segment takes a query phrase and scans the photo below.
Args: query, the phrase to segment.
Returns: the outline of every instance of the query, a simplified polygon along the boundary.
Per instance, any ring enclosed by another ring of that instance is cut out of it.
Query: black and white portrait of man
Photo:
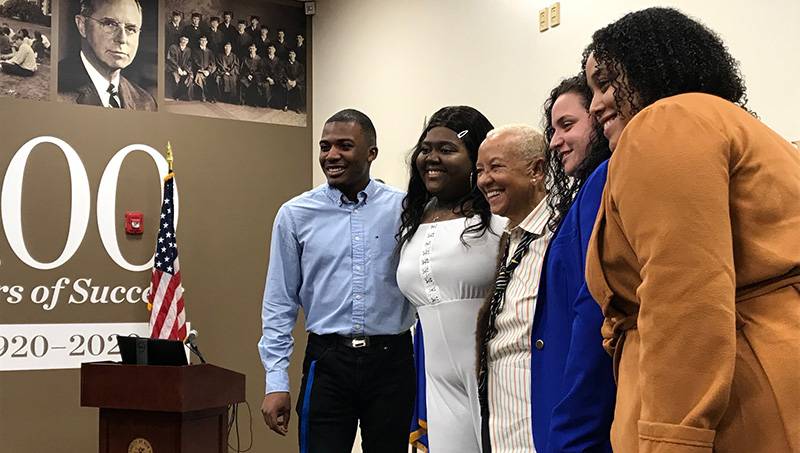
[[[109,108],[155,111],[157,106],[154,96],[156,85],[156,53],[157,29],[155,25],[157,14],[157,2],[153,0],[81,0],[66,3],[68,17],[73,19],[61,36],[67,45],[62,47],[58,70],[58,86],[59,98],[63,101]]]

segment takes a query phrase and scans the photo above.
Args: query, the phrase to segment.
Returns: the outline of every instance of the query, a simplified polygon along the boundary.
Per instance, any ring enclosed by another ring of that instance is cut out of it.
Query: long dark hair
[[[479,146],[493,127],[489,120],[476,109],[468,106],[447,106],[437,111],[426,124],[411,154],[409,163],[410,175],[408,189],[402,205],[401,225],[396,237],[398,237],[398,249],[415,234],[422,220],[425,209],[432,196],[427,190],[416,166],[416,159],[420,152],[422,142],[429,131],[436,127],[445,127],[457,133],[467,131],[461,138],[468,152],[473,174],[475,174]],[[471,189],[458,203],[460,210],[465,213],[469,210],[480,217],[480,222],[464,229],[460,240],[465,244],[464,235],[473,233],[480,238],[490,226],[491,211],[488,203],[471,178]]]
[[[608,139],[604,136],[602,128],[591,115],[591,120],[594,126],[585,157],[577,167],[571,178],[566,174],[558,152],[551,150],[548,145],[545,150],[547,201],[549,214],[548,227],[551,231],[555,232],[572,204],[574,198],[588,177],[601,163],[609,158],[611,154],[609,147]],[[551,91],[549,97],[544,104],[544,127],[546,143],[550,144],[555,132],[552,126],[552,113],[553,105],[560,96],[569,93],[573,93],[579,96],[583,106],[588,112],[592,97],[592,93],[586,81],[585,74],[581,74],[565,79]]]
[[[607,69],[610,83],[615,87],[614,95],[618,110],[624,99],[631,105],[633,115],[659,99],[683,93],[697,92],[715,95],[747,109],[746,87],[741,75],[738,62],[732,57],[719,36],[701,23],[672,8],[649,8],[628,14],[594,33],[590,44],[583,52],[582,65],[584,69],[589,55],[594,54],[595,60]]]

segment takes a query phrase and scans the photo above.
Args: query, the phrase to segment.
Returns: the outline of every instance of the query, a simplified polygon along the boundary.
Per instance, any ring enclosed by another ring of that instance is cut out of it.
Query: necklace
[[[454,212],[450,209],[444,210],[440,208],[433,210],[433,214],[430,221],[433,222],[437,222],[441,220],[445,220]]]
[[[438,198],[433,198],[430,203],[429,207],[433,215],[430,219],[430,222],[437,222],[441,220],[447,220],[454,217],[452,215],[460,215],[460,213],[456,211],[457,206],[440,205]]]
[[[448,210],[448,211],[439,210],[438,212],[434,211],[432,216],[431,216],[429,221],[432,222],[438,222],[442,220],[447,220],[452,212],[452,211]]]

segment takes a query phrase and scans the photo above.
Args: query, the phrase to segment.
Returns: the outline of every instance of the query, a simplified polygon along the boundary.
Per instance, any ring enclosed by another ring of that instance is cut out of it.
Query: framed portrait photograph
[[[110,108],[150,111],[157,111],[158,49],[158,0],[59,0],[59,26],[58,99],[64,102]]]

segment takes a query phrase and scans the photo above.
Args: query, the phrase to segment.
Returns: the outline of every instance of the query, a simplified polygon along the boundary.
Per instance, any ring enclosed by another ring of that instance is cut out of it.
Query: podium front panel
[[[100,409],[99,453],[125,453],[131,451],[135,453],[218,453],[226,451],[227,431],[227,409],[216,409],[184,413],[110,409]]]

